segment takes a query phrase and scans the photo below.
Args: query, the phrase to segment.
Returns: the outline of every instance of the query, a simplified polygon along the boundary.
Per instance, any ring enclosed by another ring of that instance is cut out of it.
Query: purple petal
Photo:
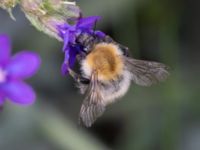
[[[68,48],[65,52],[65,62],[69,63],[67,62],[69,62],[70,54],[70,48]]]
[[[1,90],[0,93],[0,107],[4,104],[5,98],[5,96],[2,92]]]
[[[6,35],[0,35],[0,63],[1,65],[5,65],[9,60],[11,49],[11,42],[8,36]]]
[[[70,53],[69,55],[70,50],[69,46],[65,51],[65,56],[64,61],[61,67],[62,75],[67,75],[68,73],[69,63]]]
[[[95,23],[101,19],[101,17],[97,16],[90,16],[92,17],[88,17],[80,19],[78,23],[78,27],[81,28],[92,29],[94,27]]]
[[[62,75],[66,75],[70,72],[68,72],[69,67],[66,62],[63,62],[63,63],[61,67],[61,71]]]
[[[12,102],[24,105],[29,105],[33,104],[33,101],[34,103],[36,97],[35,93],[32,88],[32,87],[21,81],[16,81],[12,82],[9,82],[5,84],[5,85],[1,87],[4,92],[5,93],[7,98],[9,98]]]
[[[74,65],[76,60],[77,51],[75,47],[74,49],[71,45],[70,48],[65,51],[65,59],[63,65],[62,63],[61,70],[63,75],[67,75],[69,72],[68,73],[69,66],[71,69]]]
[[[58,25],[57,28],[59,32],[59,35],[63,40],[66,33],[67,30],[69,32],[69,28],[71,27],[68,23],[64,23],[66,24]],[[68,34],[69,34],[70,33],[68,33]]]
[[[74,65],[76,60],[77,51],[78,50],[74,47],[70,49],[69,54],[69,64],[70,68],[73,68]]]
[[[64,30],[65,30],[71,27],[72,26],[67,23],[65,23],[59,26],[59,27]]]
[[[70,47],[65,53],[65,63],[66,61],[71,69],[74,65],[76,59],[77,51],[75,47],[70,46]]]
[[[67,48],[69,43],[69,31],[66,31],[64,35],[64,43],[63,50],[64,52]]]
[[[107,35],[101,31],[95,31],[95,35],[96,35],[101,38],[103,38]]]
[[[71,25],[67,23],[63,24],[58,26],[58,30],[61,31],[62,34],[65,34],[66,31],[75,31],[76,29],[76,23],[75,25]]]
[[[39,55],[36,53],[28,51],[24,51],[20,52],[13,57],[12,58],[10,62],[6,68],[6,70],[9,76],[16,78],[26,78],[30,77],[34,74],[36,73],[39,68],[41,61]]]

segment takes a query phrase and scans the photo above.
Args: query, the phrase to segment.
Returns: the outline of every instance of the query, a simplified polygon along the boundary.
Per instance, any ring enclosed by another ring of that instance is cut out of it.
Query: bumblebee
[[[69,71],[72,76],[76,81],[81,93],[86,95],[81,107],[79,117],[79,121],[87,127],[89,127],[94,123],[96,119],[102,115],[105,110],[106,106],[114,102],[118,99],[126,94],[132,82],[142,86],[150,86],[160,81],[164,81],[169,75],[168,68],[167,66],[161,63],[148,61],[138,60],[130,57],[128,48],[119,44],[107,35],[103,39],[96,36],[92,36],[85,33],[80,35],[77,39],[77,43],[81,44],[84,49],[84,53],[80,55],[79,60],[81,70],[81,74],[77,74],[72,70]]]

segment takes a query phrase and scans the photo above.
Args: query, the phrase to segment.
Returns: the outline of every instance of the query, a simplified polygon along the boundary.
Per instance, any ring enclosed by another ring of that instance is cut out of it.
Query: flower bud
[[[15,20],[15,19],[12,13],[12,8],[14,8],[18,2],[18,0],[0,0],[0,7],[6,10],[7,10],[7,11],[12,19]]]
[[[2,9],[7,9],[15,7],[16,3],[17,5],[18,0],[0,0],[0,7],[4,8]]]
[[[64,0],[21,0],[20,3],[20,5],[26,16],[32,24],[33,25],[39,30],[42,31],[50,36],[55,38],[59,40],[59,41],[63,41],[62,40],[58,35],[59,33],[57,29],[58,26],[65,23],[69,18],[79,18],[80,16],[80,10],[78,6],[76,6],[75,2],[71,2]]]

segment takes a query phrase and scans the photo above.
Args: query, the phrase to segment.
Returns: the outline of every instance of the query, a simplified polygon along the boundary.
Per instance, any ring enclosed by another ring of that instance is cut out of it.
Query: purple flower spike
[[[32,104],[35,100],[35,93],[32,88],[32,87],[26,84],[23,80],[32,76],[36,73],[40,65],[40,57],[36,53],[28,51],[24,51],[20,52],[11,58],[10,55],[11,47],[9,37],[5,35],[0,35],[0,108],[4,103],[4,102],[7,98],[13,102],[19,104],[24,105],[28,105]]]
[[[76,24],[72,25],[71,25],[67,23],[65,23],[65,24],[58,27],[60,32],[60,36],[63,38],[64,42],[63,51],[64,51],[68,50],[69,46],[68,48],[69,43],[74,43],[77,35],[78,34],[83,31],[86,32],[91,32],[92,29],[95,24],[99,19],[100,21],[100,17],[98,16],[90,16],[92,17],[83,18],[79,19]]]
[[[80,48],[80,44],[79,46],[76,42],[76,37],[77,39],[78,35],[84,32],[92,35],[93,34],[98,35],[96,36],[102,37],[106,35],[103,32],[99,31],[94,32],[93,28],[96,22],[100,20],[101,17],[97,16],[90,16],[92,17],[80,18],[78,19],[75,24],[71,25],[67,23],[66,23],[63,25],[58,26],[58,29],[60,33],[60,37],[62,38],[64,43],[63,50],[65,53],[65,60],[62,66],[62,74],[66,75],[67,73],[68,75],[68,68],[71,67],[69,68],[73,67],[74,64],[76,59],[76,55],[81,51]]]

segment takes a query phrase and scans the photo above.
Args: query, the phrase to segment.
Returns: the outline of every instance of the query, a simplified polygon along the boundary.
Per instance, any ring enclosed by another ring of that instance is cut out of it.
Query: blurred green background
[[[166,82],[148,88],[132,85],[128,93],[116,103],[108,107],[104,115],[89,129],[85,129],[78,127],[77,122],[78,115],[83,96],[79,94],[71,77],[63,77],[60,72],[60,67],[63,60],[62,48],[62,44],[57,41],[38,31],[27,21],[24,15],[18,7],[15,8],[13,13],[17,20],[16,22],[11,20],[5,11],[0,10],[0,33],[6,33],[13,39],[13,53],[23,49],[33,50],[40,53],[42,60],[42,65],[39,73],[30,80],[28,80],[36,89],[38,98],[35,104],[29,107],[23,107],[7,102],[3,110],[0,114],[0,150],[104,150],[108,149],[119,150],[200,150],[200,85],[199,81],[200,71],[199,65],[200,61],[200,1],[196,0],[192,1],[188,0],[83,0],[77,2],[86,16],[95,15],[102,16],[103,19],[98,23],[98,28],[110,35],[118,42],[129,47],[132,54],[135,58],[162,62],[171,67],[171,75]]]

